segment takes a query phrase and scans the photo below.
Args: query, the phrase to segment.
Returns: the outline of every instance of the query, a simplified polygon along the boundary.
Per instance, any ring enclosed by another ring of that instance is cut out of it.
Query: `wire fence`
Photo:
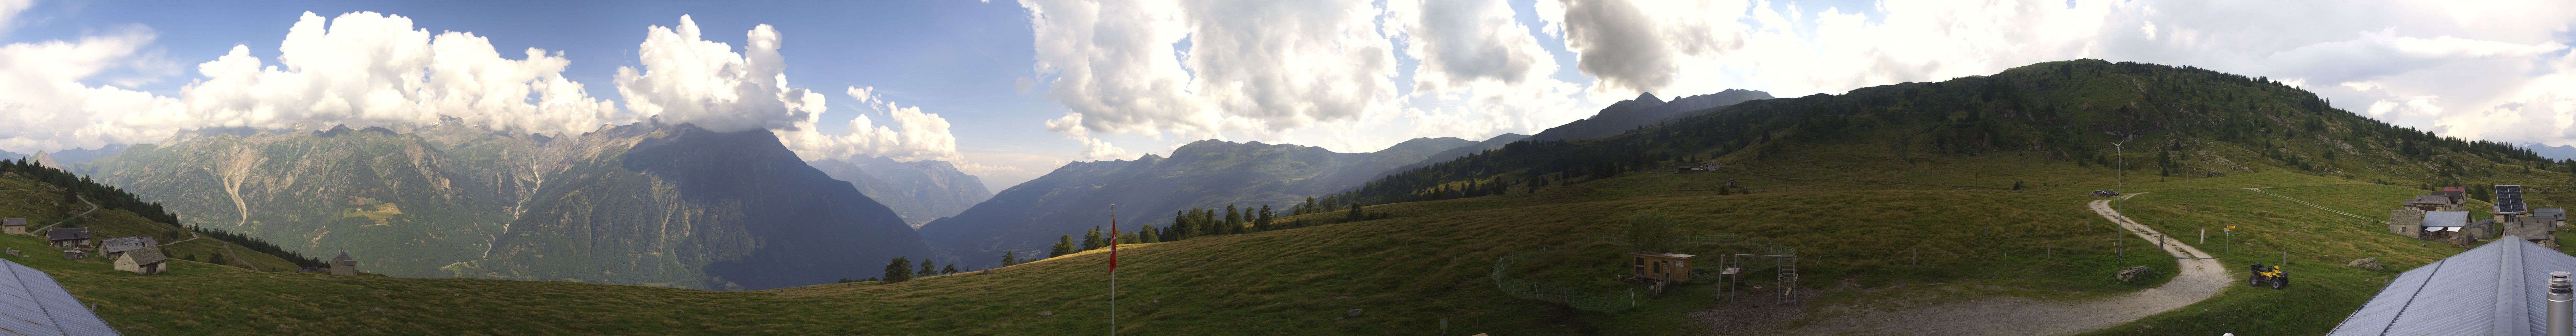
[[[1512,252],[1499,258],[1491,270],[1497,288],[1515,297],[1563,304],[1576,309],[1600,312],[1615,312],[1637,307],[1645,298],[1633,287],[1601,289],[1578,289],[1574,287],[1548,283],[1544,281],[1508,276],[1505,271],[1520,263],[1562,249],[1575,248],[1585,243],[1618,240],[1617,236],[1601,235],[1563,245]],[[1746,253],[1795,256],[1795,250],[1778,244],[1727,234],[1688,234],[1675,239],[1678,245],[1713,249],[1731,247]]]

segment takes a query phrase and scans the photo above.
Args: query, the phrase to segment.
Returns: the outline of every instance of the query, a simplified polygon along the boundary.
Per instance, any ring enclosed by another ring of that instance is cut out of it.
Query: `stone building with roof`
[[[358,275],[357,264],[344,250],[330,261],[330,273],[337,275]]]
[[[102,256],[112,259],[119,258],[127,252],[138,249],[154,247],[158,245],[154,238],[138,236],[105,239],[99,243]]]
[[[86,228],[54,228],[47,231],[48,239],[53,247],[62,248],[88,248],[92,246],[90,229]]]
[[[25,218],[0,218],[0,233],[15,235],[22,235],[27,234],[27,222]]]
[[[167,263],[168,259],[157,247],[147,246],[123,252],[122,257],[115,257],[114,268],[121,271],[127,271],[142,274],[159,274],[167,271]]]
[[[2410,210],[2392,210],[2387,226],[2389,233],[2412,238],[2420,238],[2423,234],[2424,228],[2423,223],[2426,211],[2408,209]]]

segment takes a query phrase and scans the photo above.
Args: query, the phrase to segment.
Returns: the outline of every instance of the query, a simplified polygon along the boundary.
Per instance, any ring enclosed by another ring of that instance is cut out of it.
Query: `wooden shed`
[[[25,218],[6,218],[0,220],[0,233],[15,235],[23,235],[27,234],[28,225]]]
[[[1638,251],[1633,251],[1628,253],[1632,258],[1632,276],[1643,279],[1659,280],[1680,283],[1686,283],[1690,281],[1691,259],[1695,255]]]

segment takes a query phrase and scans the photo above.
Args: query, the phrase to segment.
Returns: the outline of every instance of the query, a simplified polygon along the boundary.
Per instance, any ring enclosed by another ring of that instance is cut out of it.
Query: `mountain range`
[[[1306,197],[1348,190],[1393,168],[1413,164],[1447,150],[1478,145],[1478,142],[1455,138],[1419,138],[1371,153],[1340,153],[1309,146],[1203,140],[1177,147],[1169,158],[1146,154],[1138,159],[1071,163],[1033,180],[1005,190],[955,216],[932,221],[920,229],[922,236],[954,263],[978,267],[996,266],[1006,250],[1025,256],[1039,254],[1065,234],[1079,234],[1095,226],[1106,228],[1111,204],[1117,204],[1123,231],[1135,230],[1129,226],[1169,222],[1181,209],[1297,204]]]
[[[712,132],[691,125],[645,122],[563,137],[512,135],[450,122],[403,134],[381,128],[209,135],[137,147],[79,167],[85,173],[163,204],[191,223],[242,232],[310,254],[343,250],[365,259],[373,272],[398,276],[447,276],[619,283],[714,289],[785,287],[876,275],[873,264],[899,256],[928,257],[930,250],[894,211],[804,163],[766,131]]]
[[[850,182],[862,193],[892,209],[912,227],[916,229],[934,219],[956,215],[971,206],[994,196],[978,177],[964,173],[948,162],[933,160],[906,162],[871,156],[862,156],[846,159],[825,159],[807,163],[834,179]]]

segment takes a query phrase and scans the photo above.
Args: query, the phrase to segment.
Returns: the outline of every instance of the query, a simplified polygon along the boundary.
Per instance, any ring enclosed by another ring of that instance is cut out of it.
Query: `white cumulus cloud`
[[[836,135],[822,134],[812,126],[819,123],[824,109],[813,103],[812,115],[789,128],[772,130],[790,148],[809,160],[844,159],[859,155],[881,157],[901,161],[939,160],[967,166],[956,148],[956,138],[950,131],[951,123],[937,114],[923,112],[918,106],[901,106],[883,99],[870,88],[851,87],[846,90],[846,94],[868,108],[888,118],[889,124],[877,125],[875,119],[864,113],[847,122],[847,133]]]
[[[559,54],[531,48],[520,52],[522,59],[505,58],[486,38],[463,32],[432,33],[415,27],[409,18],[366,12],[347,13],[329,20],[307,11],[289,30],[273,66],[249,54],[249,46],[236,46],[227,54],[197,67],[202,79],[182,89],[187,111],[158,126],[176,129],[211,127],[292,128],[345,124],[357,127],[434,124],[443,116],[493,128],[533,133],[578,132],[629,119],[610,102],[590,97],[583,85],[560,75],[570,63]]]
[[[651,26],[637,52],[643,69],[620,67],[615,78],[618,90],[631,110],[646,116],[656,116],[668,123],[691,123],[714,131],[735,131],[760,128],[785,128],[821,110],[824,94],[788,86],[784,73],[786,61],[779,52],[783,36],[770,25],[758,25],[747,33],[747,43],[739,54],[729,44],[702,40],[701,30],[690,16],[683,15],[675,27]]]
[[[1264,134],[1326,122],[1354,120],[1365,114],[1397,112],[1400,106],[1393,46],[1377,25],[1384,11],[1366,0],[1303,1],[1029,0],[1020,2],[1029,12],[1035,34],[1036,71],[1054,77],[1045,96],[1070,108],[1070,115],[1047,123],[1049,128],[1086,142],[1093,155],[1116,149],[1099,144],[1089,135],[1117,133],[1153,136],[1214,137],[1230,134]]]

